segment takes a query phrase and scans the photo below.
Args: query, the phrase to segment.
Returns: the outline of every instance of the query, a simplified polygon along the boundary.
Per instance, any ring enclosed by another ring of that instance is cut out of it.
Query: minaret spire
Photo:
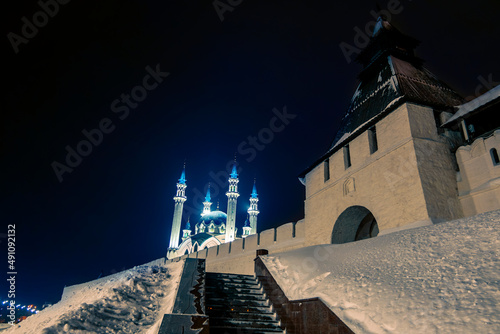
[[[182,241],[183,241],[190,237],[192,232],[191,230],[190,219],[188,216],[188,220],[183,231]]]
[[[247,218],[244,224],[243,228],[243,232],[242,237],[244,238],[250,235],[251,235],[251,228],[249,220],[249,216],[247,214]]]
[[[210,193],[210,182],[208,185],[207,193],[205,198],[205,202],[203,202],[204,207],[201,216],[203,216],[211,212],[211,205],[212,205]]]
[[[184,167],[179,180],[178,179],[176,196],[173,198],[175,202],[174,214],[172,224],[172,228],[171,232],[169,248],[167,256],[169,258],[173,257],[177,248],[178,248],[180,235],[183,205],[186,200],[185,192],[187,185],[186,186],[185,167],[184,163]]]
[[[237,199],[239,195],[237,188],[238,182],[239,182],[238,177],[236,163],[236,157],[235,159],[229,179],[229,189],[226,195],[228,197],[227,216],[225,242],[230,242],[234,240],[236,234],[235,221],[236,215]]]
[[[260,212],[258,210],[258,201],[259,201],[257,192],[256,187],[256,181],[254,178],[254,183],[252,192],[250,198],[250,207],[248,210],[250,224],[251,230],[250,229],[250,234],[256,234],[257,226],[257,216]]]

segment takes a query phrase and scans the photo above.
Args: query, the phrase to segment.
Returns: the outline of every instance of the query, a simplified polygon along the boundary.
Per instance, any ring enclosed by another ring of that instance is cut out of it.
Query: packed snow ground
[[[174,305],[175,297],[182,272],[184,261],[164,265],[142,265],[98,280],[83,284],[74,291],[67,293],[61,301],[1,333],[44,334],[58,334],[62,333],[81,334],[97,333],[96,334],[126,333],[157,334],[164,314],[170,313]]]
[[[290,300],[319,297],[356,333],[500,333],[500,210],[464,219],[398,232],[348,244],[315,246],[263,257],[265,263]]]

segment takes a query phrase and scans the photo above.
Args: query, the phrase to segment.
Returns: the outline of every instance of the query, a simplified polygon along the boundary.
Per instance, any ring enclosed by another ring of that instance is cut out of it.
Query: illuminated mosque
[[[226,194],[228,198],[227,213],[220,211],[217,203],[217,210],[213,211],[211,209],[212,204],[211,200],[210,187],[208,187],[200,219],[195,226],[195,234],[191,235],[192,231],[189,218],[182,232],[182,239],[181,236],[181,223],[184,203],[187,199],[185,192],[187,187],[186,182],[185,169],[183,169],[181,176],[177,184],[177,191],[174,198],[175,205],[169,246],[167,254],[168,259],[199,251],[203,249],[234,241],[235,239],[244,238],[251,235],[256,234],[257,227],[258,203],[258,196],[255,183],[249,200],[250,204],[248,211],[248,216],[244,224],[240,235],[237,234],[238,230],[236,227],[236,216],[237,200],[240,195],[238,191],[238,185],[239,181],[237,171],[236,163],[232,166],[232,171],[228,180],[229,188]]]

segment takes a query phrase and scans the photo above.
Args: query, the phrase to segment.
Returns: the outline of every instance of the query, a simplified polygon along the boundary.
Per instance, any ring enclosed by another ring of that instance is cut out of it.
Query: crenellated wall
[[[291,250],[305,246],[305,221],[301,220],[296,223],[288,223],[272,229],[265,230],[261,232],[247,237],[243,239],[238,239],[232,242],[204,249],[200,251],[184,255],[179,258],[171,259],[175,262],[177,259],[192,258],[201,258],[206,259],[206,268],[207,272],[218,272],[254,275],[254,262],[256,250],[261,249],[267,249],[270,254]]]

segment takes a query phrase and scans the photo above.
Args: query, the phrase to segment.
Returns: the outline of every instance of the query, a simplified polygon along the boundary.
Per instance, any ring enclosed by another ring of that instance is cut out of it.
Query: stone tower
[[[186,183],[185,173],[185,169],[183,169],[180,179],[178,180],[176,196],[173,198],[175,202],[175,206],[170,239],[169,249],[169,253],[178,249],[181,226],[182,215],[184,202],[186,201],[185,191],[187,186]]]
[[[425,68],[422,60],[415,55],[414,50],[420,42],[402,33],[381,16],[377,22],[369,43],[356,59],[364,68],[359,75],[359,84],[329,150],[299,176],[306,189],[305,214],[308,226],[315,226],[308,233],[308,244],[331,243],[345,243],[368,238],[397,229],[426,225],[458,218],[463,216],[457,194],[456,169],[450,145],[441,126],[463,100],[459,95]]]
[[[253,190],[250,199],[250,207],[248,210],[250,226],[251,230],[250,229],[250,234],[256,234],[257,228],[257,215],[259,214],[258,207],[258,197],[255,182],[254,183]]]
[[[234,240],[236,233],[235,223],[236,217],[237,199],[239,196],[238,189],[238,182],[239,182],[237,173],[236,162],[233,166],[232,171],[230,175],[229,182],[229,189],[226,195],[228,197],[227,216],[227,222],[225,240],[226,243]]]

